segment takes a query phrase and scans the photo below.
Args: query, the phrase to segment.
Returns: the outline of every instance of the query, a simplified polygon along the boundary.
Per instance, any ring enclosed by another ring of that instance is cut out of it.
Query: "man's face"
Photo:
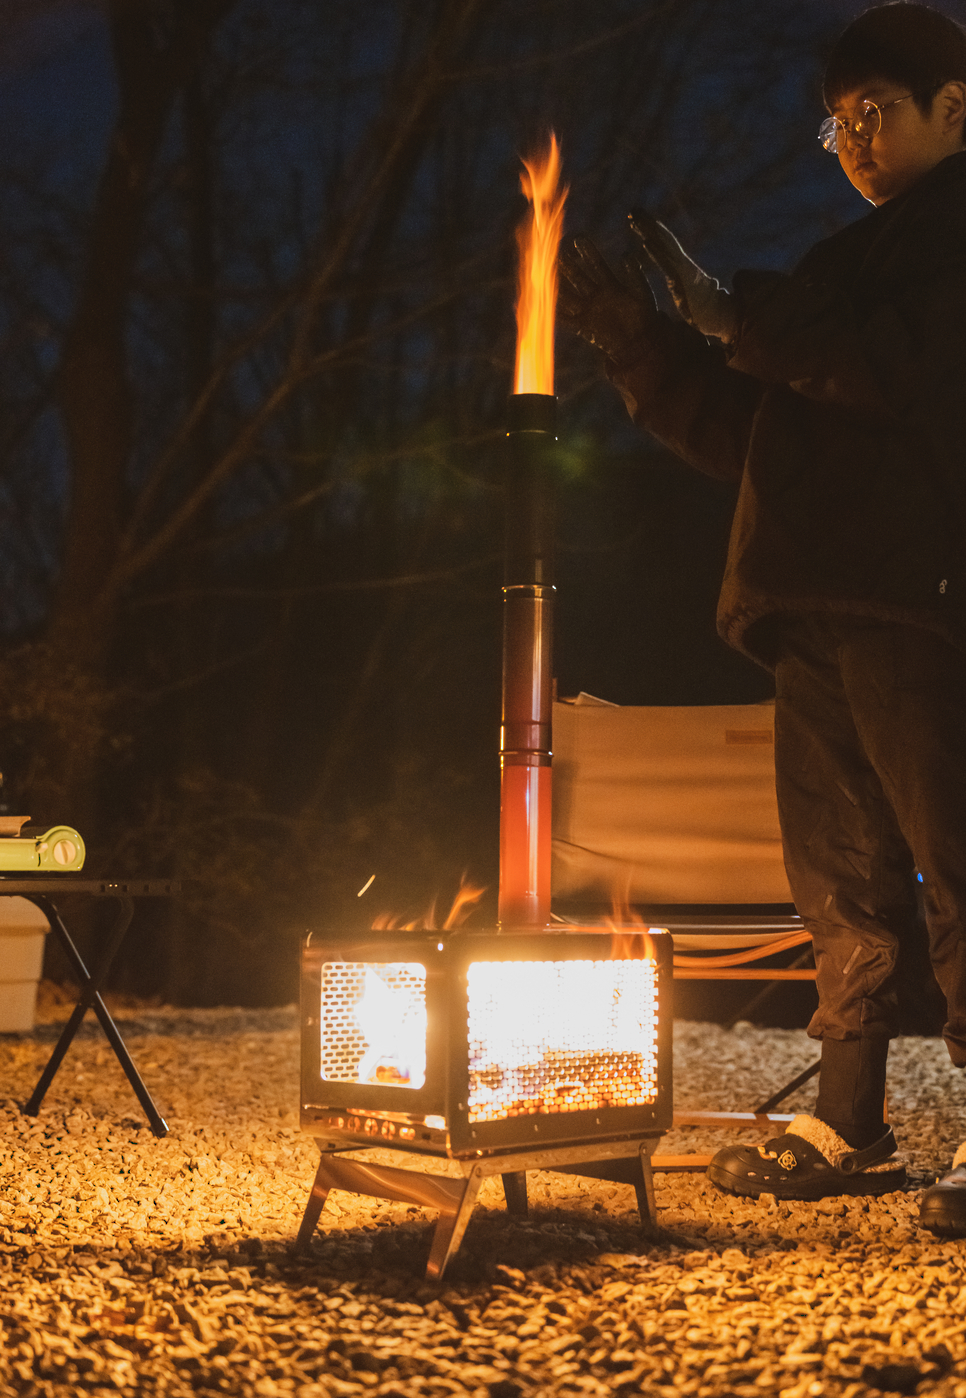
[[[966,84],[950,81],[935,94],[930,112],[924,115],[906,87],[883,80],[871,82],[844,95],[831,109],[831,115],[851,123],[863,101],[870,100],[881,108],[881,127],[871,139],[861,140],[849,131],[847,140],[838,154],[842,167],[853,186],[868,200],[877,206],[903,193],[943,159],[963,147],[962,126],[966,110]]]

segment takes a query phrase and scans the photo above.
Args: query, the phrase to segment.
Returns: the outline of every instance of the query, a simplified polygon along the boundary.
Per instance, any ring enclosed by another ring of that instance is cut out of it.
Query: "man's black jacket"
[[[720,479],[741,481],[718,613],[718,628],[726,640],[769,667],[774,663],[778,621],[782,614],[823,611],[924,625],[966,649],[966,152],[945,159],[908,191],[812,249],[791,275],[747,271],[734,278],[742,328],[731,351],[712,346],[692,327],[661,317],[657,335],[638,364],[613,375],[635,420],[692,466]]]

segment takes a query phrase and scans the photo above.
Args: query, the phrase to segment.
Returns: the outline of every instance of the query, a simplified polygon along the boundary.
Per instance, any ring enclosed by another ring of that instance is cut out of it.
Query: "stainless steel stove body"
[[[663,932],[617,936],[605,931],[558,933],[383,934],[352,940],[310,933],[302,953],[302,1128],[317,1137],[322,1158],[298,1239],[303,1246],[312,1235],[329,1190],[334,1187],[437,1208],[441,1211],[427,1274],[439,1277],[458,1247],[482,1179],[500,1173],[510,1208],[525,1213],[527,1169],[560,1169],[634,1184],[644,1220],[654,1221],[649,1154],[671,1120],[671,938]],[[454,1161],[459,1179],[347,1157],[376,1146]]]

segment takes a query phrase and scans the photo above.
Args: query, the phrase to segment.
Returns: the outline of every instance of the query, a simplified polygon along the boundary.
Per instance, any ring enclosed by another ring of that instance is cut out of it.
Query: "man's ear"
[[[943,118],[944,128],[948,130],[962,130],[966,117],[966,83],[958,80],[950,80],[941,87],[937,95]]]

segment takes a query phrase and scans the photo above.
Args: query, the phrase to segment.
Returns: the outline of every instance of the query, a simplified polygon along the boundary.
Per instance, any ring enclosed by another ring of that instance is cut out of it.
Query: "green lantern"
[[[21,872],[40,870],[56,873],[78,871],[83,867],[86,852],[83,839],[75,829],[59,824],[38,835],[0,835],[0,873]]]

